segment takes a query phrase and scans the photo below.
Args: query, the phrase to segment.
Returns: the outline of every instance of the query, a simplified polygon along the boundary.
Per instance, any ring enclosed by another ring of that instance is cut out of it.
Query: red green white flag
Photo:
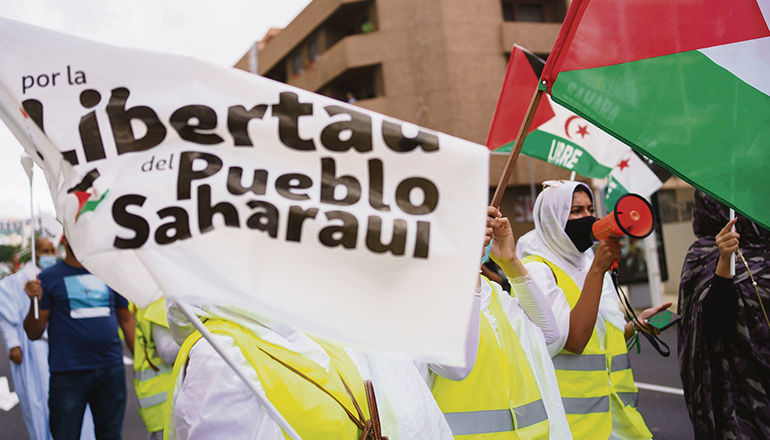
[[[662,1],[573,0],[542,77],[553,100],[574,111],[670,171],[766,227],[770,227],[770,206],[765,202],[770,195],[769,186],[757,184],[770,161],[770,60],[769,0],[705,0],[681,2]]]
[[[525,140],[521,153],[575,172],[586,177],[605,178],[612,168],[618,164],[629,148],[605,133],[589,122],[545,96],[540,102],[535,117]],[[516,44],[513,49],[488,137],[487,146],[491,151],[502,153],[510,152],[526,114],[529,102],[537,86],[545,61]]]
[[[610,207],[623,194],[631,191],[649,198],[672,175],[647,159],[636,154],[627,146],[573,112],[555,102],[547,95],[541,100],[521,152],[526,155],[575,172],[580,175],[595,178],[609,177],[606,204]],[[546,62],[518,45],[514,45],[487,141],[487,147],[494,152],[510,153],[521,125],[525,118],[531,96],[537,88],[539,79]]]

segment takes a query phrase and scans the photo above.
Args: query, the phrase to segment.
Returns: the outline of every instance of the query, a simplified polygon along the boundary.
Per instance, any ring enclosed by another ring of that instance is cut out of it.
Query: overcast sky
[[[285,27],[311,0],[130,0],[0,0],[0,17],[19,21],[112,45],[164,52],[190,56],[222,66],[231,66],[272,27]],[[0,219],[29,217],[30,211],[29,181],[20,164],[23,149],[4,124],[0,121]],[[35,210],[54,214],[53,204],[41,170],[35,166],[34,187]]]

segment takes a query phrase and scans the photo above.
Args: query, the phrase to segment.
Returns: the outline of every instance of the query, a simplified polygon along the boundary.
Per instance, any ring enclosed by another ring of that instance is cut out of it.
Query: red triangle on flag
[[[532,97],[537,88],[540,74],[545,63],[542,59],[517,45],[514,45],[508,65],[486,144],[489,149],[493,151],[507,144],[514,142],[523,123]],[[529,132],[533,131],[556,115],[547,99],[541,99]]]

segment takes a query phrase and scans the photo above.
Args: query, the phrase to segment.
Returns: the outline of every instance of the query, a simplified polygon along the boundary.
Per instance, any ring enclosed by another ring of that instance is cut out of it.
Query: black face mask
[[[591,228],[596,219],[595,217],[591,216],[576,219],[568,220],[565,229],[566,233],[576,247],[581,253],[586,251],[594,244],[592,232]]]

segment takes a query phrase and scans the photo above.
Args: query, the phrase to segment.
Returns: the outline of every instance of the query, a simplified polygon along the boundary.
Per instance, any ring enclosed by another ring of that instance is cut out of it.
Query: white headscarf
[[[562,185],[546,187],[539,195],[534,205],[533,214],[535,229],[521,237],[517,244],[517,251],[522,258],[531,255],[540,256],[555,264],[570,274],[583,271],[593,261],[593,251],[590,249],[585,252],[580,252],[575,246],[565,231],[566,226],[572,205],[574,191],[579,186],[585,187],[593,201],[593,194],[590,188],[584,183],[575,181],[563,181]]]

